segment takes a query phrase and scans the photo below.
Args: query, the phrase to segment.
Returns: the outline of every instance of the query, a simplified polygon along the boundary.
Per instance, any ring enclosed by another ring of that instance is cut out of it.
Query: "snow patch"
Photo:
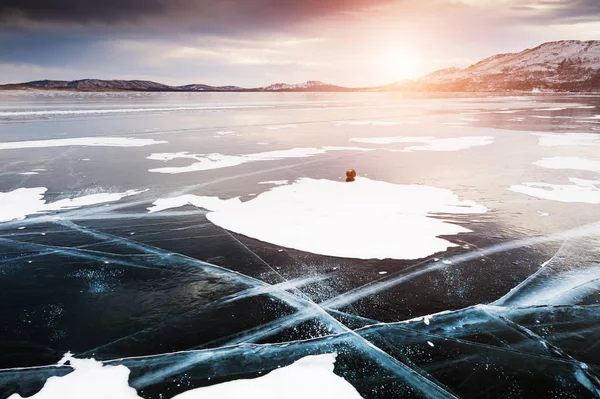
[[[406,143],[422,143],[425,145],[409,146],[403,150],[407,152],[420,151],[457,151],[477,146],[482,146],[489,145],[494,143],[494,137],[488,136],[467,136],[463,137],[447,138],[423,137],[381,137],[359,138],[351,138],[350,141],[354,142],[370,144],[383,144]]]
[[[43,198],[44,193],[48,190],[44,187],[36,187],[34,188],[21,188],[8,192],[0,192],[0,222],[5,222],[15,220],[21,220],[25,218],[29,215],[77,208],[110,202],[114,202],[126,197],[139,194],[144,191],[131,190],[121,193],[98,193],[79,197],[62,199],[48,204]]]
[[[297,128],[299,127],[297,125],[289,124],[286,125],[280,125],[266,126],[263,128],[270,130],[275,130],[290,129]]]
[[[422,122],[410,121],[338,121],[333,124],[339,126],[345,125],[358,126],[393,126],[409,124],[419,124]]]
[[[230,399],[243,397],[249,399],[278,399],[282,398],[297,399],[313,398],[318,399],[340,398],[345,399],[360,399],[361,397],[353,386],[341,377],[334,373],[334,366],[337,354],[332,353],[303,357],[292,364],[272,371],[264,376],[252,379],[242,379],[190,390],[173,397],[173,399]],[[93,359],[77,359],[67,354],[57,365],[64,366],[67,361],[74,371],[62,377],[49,377],[41,390],[29,398],[36,399],[104,399],[108,398],[123,399],[141,399],[134,388],[130,387],[128,383],[130,371],[126,366],[105,365]],[[20,395],[14,394],[8,399],[23,399]]]
[[[104,399],[108,398],[123,399],[141,399],[134,388],[130,387],[128,383],[130,370],[123,365],[113,366],[106,366],[93,359],[74,359],[68,352],[57,365],[62,367],[67,361],[74,371],[62,377],[49,377],[40,391],[29,398],[36,399]],[[21,399],[20,394],[13,394],[7,399]]]
[[[360,177],[352,183],[302,178],[292,184],[275,187],[246,202],[242,202],[237,198],[222,200],[218,198],[192,195],[157,200],[148,211],[155,212],[189,204],[212,211],[206,217],[213,223],[228,230],[279,246],[329,256],[365,259],[419,259],[457,245],[438,237],[470,232],[466,228],[430,216],[438,213],[457,214],[478,214],[487,212],[487,208],[471,201],[461,200],[450,190],[418,185],[399,185]]]
[[[242,397],[248,399],[304,399],[308,398],[319,399],[329,399],[333,398],[348,399],[360,399],[361,397],[353,386],[341,377],[334,374],[334,365],[337,354],[333,353],[305,357],[288,366],[277,369],[261,377],[250,379],[236,380],[215,385],[191,390],[175,396],[173,399],[237,399]]]
[[[551,169],[565,169],[582,170],[589,171],[600,172],[600,161],[576,157],[552,157],[550,158],[544,158],[538,161],[533,162],[533,164],[544,168]]]
[[[538,144],[542,146],[600,146],[600,135],[592,133],[564,133],[560,134],[542,133],[532,133],[532,135],[539,137]]]
[[[535,183],[527,182],[520,185],[513,185],[508,189],[512,191],[543,199],[551,200],[555,201],[573,203],[577,203],[600,204],[600,181],[596,181],[573,178],[570,178],[571,185],[559,185],[544,183]]]
[[[63,147],[68,146],[97,146],[120,147],[139,147],[151,145],[168,143],[165,141],[157,141],[153,139],[145,139],[121,137],[83,137],[81,138],[74,138],[58,139],[42,140],[26,141],[8,142],[0,143],[0,150],[35,148]]]
[[[227,136],[235,134],[235,132],[233,131],[219,131],[215,133],[214,137],[220,137]]]
[[[290,158],[303,158],[323,154],[329,151],[371,151],[374,149],[369,149],[357,147],[337,147],[332,146],[320,148],[296,148],[285,150],[280,150],[250,154],[239,155],[209,154],[191,154],[187,152],[169,153],[154,153],[147,157],[147,159],[164,161],[168,161],[180,158],[197,160],[198,161],[187,166],[179,167],[166,167],[149,169],[150,172],[168,174],[174,174],[217,169],[236,166],[250,162],[280,160]]]
[[[276,186],[280,185],[284,185],[288,184],[288,180],[274,180],[272,181],[263,181],[258,183],[258,184],[263,185],[276,185]]]

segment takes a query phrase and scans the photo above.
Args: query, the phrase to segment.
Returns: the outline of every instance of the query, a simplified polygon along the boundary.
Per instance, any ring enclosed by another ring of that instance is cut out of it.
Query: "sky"
[[[293,83],[315,80],[351,87],[373,86],[413,78],[447,67],[465,67],[493,54],[522,51],[548,41],[600,39],[600,0],[101,0],[0,0],[0,84],[45,79],[73,80],[86,78],[151,80],[173,85],[196,83],[257,87],[279,82]]]

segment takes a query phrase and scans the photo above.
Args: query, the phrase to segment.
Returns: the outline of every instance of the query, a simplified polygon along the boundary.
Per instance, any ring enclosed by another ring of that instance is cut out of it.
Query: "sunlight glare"
[[[384,52],[383,59],[383,67],[388,77],[394,80],[400,80],[407,79],[419,76],[418,65],[418,58],[409,50],[398,47],[389,49]]]

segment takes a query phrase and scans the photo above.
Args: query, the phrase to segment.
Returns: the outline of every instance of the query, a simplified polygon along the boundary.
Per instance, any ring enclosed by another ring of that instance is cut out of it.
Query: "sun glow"
[[[392,48],[394,49],[389,49],[383,52],[382,58],[382,68],[387,77],[393,80],[401,80],[416,77],[422,74],[418,69],[419,59],[410,50],[401,48]]]

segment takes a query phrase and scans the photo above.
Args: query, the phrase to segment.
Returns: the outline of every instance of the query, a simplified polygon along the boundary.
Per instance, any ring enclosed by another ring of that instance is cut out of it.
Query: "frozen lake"
[[[48,377],[66,375],[73,367],[54,365],[67,353],[130,369],[129,384],[143,398],[167,398],[202,387],[245,378],[302,378],[297,368],[314,361],[316,371],[366,398],[430,397],[600,397],[600,157],[600,97],[534,95],[512,96],[435,96],[374,93],[78,93],[0,91],[0,389],[0,397],[38,393]],[[345,183],[345,171],[356,169],[357,181]],[[336,353],[334,372],[342,382],[328,371]]]

